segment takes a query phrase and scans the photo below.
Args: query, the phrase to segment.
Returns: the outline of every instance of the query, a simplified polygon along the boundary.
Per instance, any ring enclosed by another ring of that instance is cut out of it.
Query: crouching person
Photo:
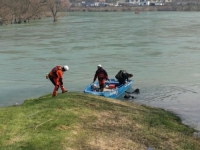
[[[133,75],[128,73],[124,70],[120,70],[115,77],[118,81],[119,83],[118,87],[119,86],[125,84],[128,80],[129,82],[129,80]]]
[[[56,96],[57,92],[60,86],[62,93],[67,92],[67,91],[64,86],[63,83],[63,74],[64,72],[69,70],[69,68],[70,67],[66,66],[61,67],[63,66],[58,66],[54,67],[46,76],[46,79],[50,79],[50,80],[54,86],[54,91],[53,89],[52,97]]]

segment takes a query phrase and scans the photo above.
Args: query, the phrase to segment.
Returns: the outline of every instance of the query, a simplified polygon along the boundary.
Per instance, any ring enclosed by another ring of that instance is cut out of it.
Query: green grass
[[[200,150],[200,139],[193,136],[194,129],[191,128],[182,124],[180,118],[173,114],[164,110],[145,106],[129,102],[111,99],[79,93],[66,93],[64,94],[60,94],[56,97],[52,98],[51,95],[46,95],[37,99],[26,100],[21,106],[13,106],[4,108],[0,108],[0,149],[3,150],[104,150],[109,149],[116,150],[120,149],[129,150],[145,150],[149,147],[151,147],[155,150]]]

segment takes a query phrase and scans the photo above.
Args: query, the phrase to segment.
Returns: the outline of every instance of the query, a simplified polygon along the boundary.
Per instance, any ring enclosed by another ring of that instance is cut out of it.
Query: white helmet
[[[102,67],[100,63],[97,67]]]
[[[70,68],[66,65],[62,67],[65,69],[63,70],[68,71],[69,69]]]

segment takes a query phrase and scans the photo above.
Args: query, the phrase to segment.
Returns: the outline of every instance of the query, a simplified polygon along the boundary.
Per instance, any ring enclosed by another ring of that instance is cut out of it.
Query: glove
[[[46,79],[49,79],[49,74],[47,72],[46,76]]]

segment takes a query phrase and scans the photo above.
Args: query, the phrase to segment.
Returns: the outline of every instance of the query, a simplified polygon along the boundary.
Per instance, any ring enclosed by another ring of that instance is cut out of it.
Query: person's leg
[[[53,78],[52,81],[52,82],[54,85],[54,89],[52,94],[52,98],[53,97],[57,95],[58,88],[59,90],[59,85],[57,81],[59,80],[57,78]]]
[[[124,80],[118,80],[119,84],[117,85],[119,86],[124,84],[123,81]]]
[[[103,90],[105,87],[105,80],[100,80],[99,82],[100,92],[103,92]]]
[[[67,88],[66,90],[65,87],[62,85],[60,85],[60,87],[62,91],[62,93],[63,93],[67,92]]]
[[[58,92],[59,86],[57,85],[55,85],[52,95],[52,97],[55,97],[57,94],[57,90]]]
[[[49,77],[50,80],[54,86],[54,89],[52,93],[52,97],[56,96],[57,92],[59,88],[59,86],[55,84],[57,83],[54,81],[56,81],[53,77]]]
[[[100,92],[103,92],[104,86],[105,88],[104,84],[100,84],[99,87],[100,85]]]
[[[55,87],[56,83],[54,82],[54,78],[53,77],[49,77],[50,80]]]

